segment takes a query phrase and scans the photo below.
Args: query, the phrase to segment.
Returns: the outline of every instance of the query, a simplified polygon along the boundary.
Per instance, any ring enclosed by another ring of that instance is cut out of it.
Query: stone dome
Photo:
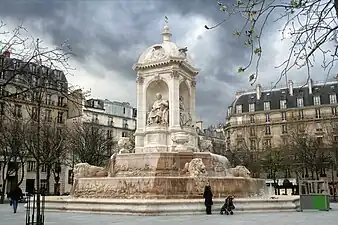
[[[190,58],[187,53],[187,47],[183,48],[178,47],[176,44],[170,41],[171,33],[169,32],[169,28],[167,24],[166,24],[162,33],[163,38],[163,42],[162,43],[153,45],[146,49],[141,55],[138,60],[138,64],[149,64],[163,61],[167,60],[171,58],[180,59],[182,59],[186,61],[190,64],[192,63],[191,62]]]

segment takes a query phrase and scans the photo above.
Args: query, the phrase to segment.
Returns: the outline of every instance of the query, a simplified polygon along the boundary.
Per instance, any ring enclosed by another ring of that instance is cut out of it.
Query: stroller
[[[228,196],[225,200],[225,202],[221,208],[220,214],[224,215],[223,214],[225,213],[227,215],[232,215],[234,214],[233,211],[235,208],[234,203],[233,205],[233,201],[234,197],[232,196]]]

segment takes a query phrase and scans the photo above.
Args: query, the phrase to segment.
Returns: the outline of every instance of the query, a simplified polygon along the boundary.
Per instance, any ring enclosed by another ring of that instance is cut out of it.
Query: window
[[[336,107],[332,107],[331,109],[332,115],[336,116],[337,114],[337,108]]]
[[[303,110],[299,110],[298,113],[298,118],[299,120],[304,119],[304,111]]]
[[[286,100],[280,100],[280,109],[286,109],[287,108],[287,104]]]
[[[321,118],[321,112],[319,108],[317,109],[315,109],[315,114],[316,118]]]
[[[123,122],[123,128],[129,129],[128,128],[128,120],[124,119]]]
[[[242,105],[236,105],[236,113],[242,113]]]
[[[5,103],[1,102],[3,103],[0,103],[0,115],[5,115]]]
[[[255,128],[254,127],[250,127],[250,136],[255,136]]]
[[[47,105],[51,105],[52,103],[52,97],[49,93],[47,96],[46,94],[46,103]]]
[[[337,104],[337,95],[335,94],[330,94],[329,96],[330,104]]]
[[[249,106],[249,112],[255,112],[255,104],[254,103],[250,103]]]
[[[112,136],[112,132],[113,134],[112,130],[107,130],[107,138],[111,138]]]
[[[316,95],[318,96],[313,96],[313,101],[314,105],[321,105],[321,101],[320,96]]]
[[[297,107],[304,107],[304,102],[303,97],[298,97],[297,100]]]
[[[58,112],[57,121],[57,123],[63,123],[64,122],[63,119],[63,112]]]
[[[256,150],[256,140],[251,140],[250,143],[250,149],[252,150]]]
[[[122,132],[122,137],[127,137],[127,133],[126,132]]]
[[[21,118],[22,116],[22,106],[20,105],[15,105],[15,107],[14,116],[17,117]]]
[[[270,122],[270,114],[268,112],[266,115],[265,113],[266,121],[266,122]]]
[[[265,129],[265,135],[271,135],[271,127],[270,126],[266,126]]]
[[[255,116],[254,115],[250,115],[250,123],[255,123]]]
[[[286,121],[287,117],[286,116],[286,112],[281,112],[282,121]]]
[[[41,167],[41,172],[47,172],[47,165],[45,164],[44,163]]]
[[[32,110],[32,116],[31,114],[32,120],[37,120],[38,116],[38,111],[36,107],[33,107]]]
[[[114,126],[114,122],[113,118],[109,118],[108,121],[108,126]]]
[[[98,114],[93,114],[92,118],[92,122],[97,123],[99,123]]]
[[[51,110],[46,109],[45,112],[45,121],[50,122],[52,121]]]
[[[60,97],[59,95],[58,100],[58,105],[59,107],[63,107],[64,97]]]
[[[40,186],[42,190],[47,190],[47,179],[41,179],[40,182]]]
[[[282,125],[282,134],[286,134],[287,132],[287,125],[283,124],[285,125]]]
[[[264,102],[264,109],[265,111],[269,111],[270,109],[270,102],[268,101],[266,102]]]
[[[126,109],[127,108],[123,107],[123,114],[126,114]]]
[[[34,161],[28,161],[27,164],[27,172],[32,172],[36,171],[36,162]]]
[[[264,142],[264,147],[267,148],[271,148],[271,139],[265,139]]]

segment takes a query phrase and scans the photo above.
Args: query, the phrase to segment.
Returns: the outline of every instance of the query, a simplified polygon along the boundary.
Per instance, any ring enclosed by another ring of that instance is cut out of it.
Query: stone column
[[[173,71],[171,74],[171,81],[169,86],[170,103],[169,108],[170,112],[169,125],[170,123],[169,129],[172,130],[179,130],[180,128],[179,108],[179,75],[177,71]]]
[[[139,153],[143,152],[143,144],[144,146],[143,139],[143,135],[145,131],[145,127],[146,111],[145,107],[146,107],[144,100],[144,94],[145,96],[143,84],[144,84],[144,78],[142,77],[138,74],[136,81],[137,85],[136,84],[137,104],[137,128],[135,134],[135,153]]]
[[[191,89],[190,104],[191,104],[190,107],[190,112],[192,119],[192,125],[195,125],[196,123],[196,82],[195,77],[191,82]]]

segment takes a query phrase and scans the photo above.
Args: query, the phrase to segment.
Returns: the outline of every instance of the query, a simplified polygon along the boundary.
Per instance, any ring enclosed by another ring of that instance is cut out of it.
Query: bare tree
[[[73,150],[73,155],[74,163],[85,162],[94,165],[100,166],[104,166],[108,161],[112,153],[111,150],[114,146],[115,142],[112,136],[107,135],[107,131],[105,128],[94,121],[92,122],[84,122],[79,119],[74,121],[69,130],[68,137],[69,147]]]
[[[36,171],[36,179],[37,193],[41,193],[40,188],[40,173],[41,133],[41,110],[46,103],[44,102],[46,89],[57,92],[67,97],[68,91],[67,83],[65,87],[65,74],[71,69],[68,63],[68,59],[72,54],[70,47],[67,43],[63,43],[59,46],[48,47],[38,38],[31,37],[28,31],[21,25],[17,26],[13,31],[8,30],[8,26],[2,22],[0,24],[0,89],[0,100],[11,104],[17,100],[24,101],[31,101],[35,110],[34,117],[37,121],[29,127],[30,132],[34,132],[36,136],[27,135],[28,139],[25,142],[25,146],[30,153],[34,152],[37,166]],[[37,195],[37,214],[36,212],[37,223],[41,223],[40,204],[40,195]],[[17,96],[21,96],[19,100]]]
[[[243,72],[255,65],[255,73],[249,76],[249,81],[253,84],[256,80],[259,73],[260,60],[266,49],[270,48],[270,43],[265,43],[262,41],[265,35],[264,31],[269,23],[284,24],[280,31],[282,36],[282,40],[286,39],[291,41],[291,45],[289,53],[283,61],[275,67],[283,69],[281,73],[275,85],[275,86],[281,81],[283,77],[287,80],[287,73],[292,69],[306,68],[308,79],[310,79],[310,72],[315,63],[315,58],[321,55],[322,61],[321,65],[325,71],[326,69],[328,76],[338,56],[337,33],[338,23],[338,0],[293,0],[289,1],[271,0],[237,0],[234,4],[220,1],[218,3],[220,10],[224,12],[226,17],[224,20],[212,27],[205,26],[206,29],[213,29],[228,21],[229,17],[237,15],[241,16],[244,20],[243,24],[239,29],[234,31],[233,35],[245,40],[244,45],[248,47],[250,52],[250,59],[247,64],[238,68],[238,72]]]
[[[18,185],[20,185],[24,179],[25,173],[24,166],[26,158],[26,152],[24,146],[24,141],[23,137],[24,127],[25,126],[24,122],[17,118],[14,118],[10,120],[3,120],[4,116],[0,116],[0,158],[1,158],[0,162],[1,167],[0,170],[2,173],[2,186],[0,202],[3,205],[7,183],[9,176],[15,176],[18,180]],[[11,190],[7,190],[8,192]]]
[[[231,143],[230,150],[232,153],[231,159],[233,166],[239,165],[243,165],[247,167],[250,171],[254,177],[259,177],[261,168],[260,167],[260,161],[259,161],[261,153],[265,147],[270,145],[267,142],[268,139],[264,139],[265,129],[261,126],[258,127],[254,126],[244,126],[241,128],[237,128],[236,131],[231,135],[236,135],[235,142]]]

